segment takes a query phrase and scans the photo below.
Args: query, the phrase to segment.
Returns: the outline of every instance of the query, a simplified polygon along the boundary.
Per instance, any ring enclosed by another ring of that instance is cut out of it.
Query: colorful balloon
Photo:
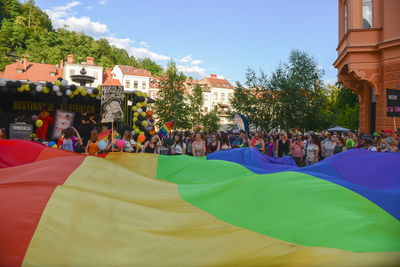
[[[147,120],[143,120],[142,122],[142,126],[146,126],[148,123],[148,121]]]
[[[121,148],[125,145],[125,141],[123,140],[117,140],[116,142],[116,146],[119,148]]]
[[[43,121],[39,119],[37,119],[35,124],[37,125],[35,126],[39,128],[43,125]]]
[[[138,109],[138,107],[137,106],[133,106],[132,109],[135,113]]]
[[[146,139],[145,135],[139,135],[138,140],[140,143],[143,143]]]
[[[104,151],[107,147],[107,143],[103,140],[101,140],[98,142],[98,146],[99,150],[100,150]]]
[[[151,110],[147,110],[147,115],[150,116],[152,115],[152,111]]]

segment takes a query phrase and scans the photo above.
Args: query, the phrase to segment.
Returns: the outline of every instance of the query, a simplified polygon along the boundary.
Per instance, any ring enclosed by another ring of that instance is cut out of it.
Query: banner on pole
[[[124,92],[123,86],[101,86],[101,123],[107,123],[119,121],[123,121],[123,111],[122,106],[124,98],[123,90]]]
[[[400,90],[390,89],[386,89],[387,103],[387,116],[390,117],[400,117]]]

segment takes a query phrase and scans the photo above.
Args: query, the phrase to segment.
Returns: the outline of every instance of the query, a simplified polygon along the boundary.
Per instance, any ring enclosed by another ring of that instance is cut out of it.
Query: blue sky
[[[243,81],[245,72],[248,67],[265,70],[268,74],[275,69],[281,61],[286,61],[291,49],[305,50],[315,57],[319,65],[325,72],[324,80],[332,83],[336,81],[336,71],[332,65],[337,55],[336,49],[338,41],[337,1],[327,0],[309,0],[305,1],[291,0],[249,0],[245,1],[229,0],[185,0],[81,0],[77,1],[53,0],[37,0],[36,4],[48,13],[55,27],[60,27],[65,24],[72,30],[82,31],[96,38],[107,38],[110,43],[125,49],[132,55],[139,57],[149,57],[164,66],[172,58],[182,72],[197,78],[214,73],[225,77],[230,81]]]

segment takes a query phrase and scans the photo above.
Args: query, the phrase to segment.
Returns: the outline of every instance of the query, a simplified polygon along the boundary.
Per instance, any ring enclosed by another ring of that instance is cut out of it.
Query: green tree
[[[189,109],[184,97],[184,82],[186,78],[182,73],[178,73],[176,65],[172,60],[168,65],[164,75],[161,79],[159,85],[159,93],[158,91],[159,98],[154,104],[155,110],[155,114],[158,120],[158,126],[162,125],[168,121],[175,120],[177,129],[190,129],[189,116]]]
[[[214,108],[214,109],[207,113],[203,115],[202,120],[202,126],[204,127],[204,131],[207,132],[216,132],[219,130],[220,126],[220,120],[218,116],[219,112],[217,107]]]
[[[188,108],[189,114],[189,118],[190,126],[192,130],[195,130],[198,125],[202,125],[203,117],[203,113],[202,108],[204,101],[203,91],[201,87],[198,85],[196,85],[192,93],[189,97]]]
[[[147,70],[150,71],[153,76],[161,76],[163,72],[163,67],[157,64],[148,58],[143,58],[145,59],[139,59],[138,61],[139,67]]]

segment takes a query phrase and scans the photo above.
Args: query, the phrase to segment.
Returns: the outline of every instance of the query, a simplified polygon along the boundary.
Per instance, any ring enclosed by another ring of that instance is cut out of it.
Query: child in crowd
[[[64,137],[63,137],[60,148],[64,150],[72,151],[72,152],[76,151],[76,147],[78,143],[81,147],[83,145],[82,140],[77,130],[73,127],[68,127],[65,131]],[[74,132],[77,135],[75,136],[74,137]]]
[[[90,139],[87,143],[86,149],[85,150],[86,154],[93,155],[97,155],[99,151],[98,144],[99,140],[98,139],[98,133],[96,130],[92,130],[94,131],[91,131],[91,135]]]
[[[123,139],[125,141],[123,149],[123,152],[136,153],[137,153],[139,148],[137,144],[133,139],[133,137],[131,131],[126,130],[124,134]]]

